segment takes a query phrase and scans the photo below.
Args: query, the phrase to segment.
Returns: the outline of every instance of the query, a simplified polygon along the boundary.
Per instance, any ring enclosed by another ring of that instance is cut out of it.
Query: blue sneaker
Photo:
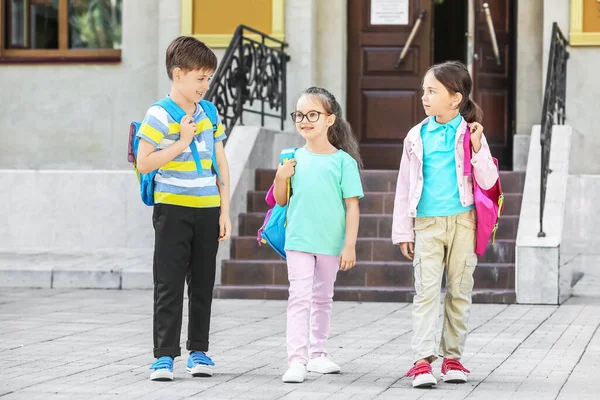
[[[213,370],[215,365],[211,358],[207,356],[204,352],[191,352],[188,359],[186,371],[195,377],[209,377],[213,375]]]
[[[169,356],[164,356],[157,359],[149,368],[154,371],[151,374],[150,379],[154,381],[173,381],[173,364],[174,360]]]

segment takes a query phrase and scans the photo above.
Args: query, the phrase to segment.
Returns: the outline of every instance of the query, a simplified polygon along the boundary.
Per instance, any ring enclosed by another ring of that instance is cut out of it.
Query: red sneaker
[[[431,387],[437,384],[437,380],[432,373],[431,363],[426,362],[417,364],[410,369],[406,375],[408,377],[414,377],[413,381],[412,386],[416,388],[424,388]]]
[[[445,358],[442,363],[441,374],[443,381],[449,383],[467,383],[467,374],[471,372],[465,368],[458,360]]]

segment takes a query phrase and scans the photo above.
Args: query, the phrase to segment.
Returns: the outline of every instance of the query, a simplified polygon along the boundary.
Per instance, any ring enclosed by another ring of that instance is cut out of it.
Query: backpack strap
[[[470,127],[471,123],[467,123],[467,127],[465,131],[463,142],[464,157],[463,176],[469,176],[472,174],[471,153],[471,143],[470,136],[471,136]]]
[[[282,165],[288,160],[293,158],[297,149],[298,148],[286,148],[282,150],[280,156],[280,162]]]
[[[218,126],[218,112],[216,108],[213,103],[205,99],[201,99],[200,104],[202,108],[205,112],[211,123],[213,128],[213,134],[217,132]],[[216,157],[216,146],[213,146],[212,165],[217,176],[222,185],[224,185],[220,178],[220,174]]]
[[[176,123],[180,123],[181,119],[186,115],[185,111],[179,106],[168,96],[155,103],[152,105],[158,106],[164,109],[171,117]],[[189,146],[194,160],[196,165],[196,170],[198,174],[202,174],[203,170],[199,153],[196,145],[194,140]]]
[[[282,165],[288,160],[293,158],[297,149],[298,148],[286,148],[281,151],[280,158],[280,164],[283,164]],[[287,187],[287,203],[285,204],[289,204],[289,202],[291,195],[291,179],[287,179],[286,183]],[[286,216],[287,214],[287,209],[286,211]]]

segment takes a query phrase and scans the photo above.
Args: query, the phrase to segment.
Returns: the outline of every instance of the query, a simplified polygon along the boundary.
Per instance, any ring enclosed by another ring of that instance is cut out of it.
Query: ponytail
[[[343,117],[341,107],[333,95],[325,89],[318,87],[311,87],[302,94],[317,96],[324,108],[329,114],[333,114],[336,118],[334,123],[328,130],[327,136],[330,143],[335,147],[349,154],[357,163],[359,169],[363,169],[363,163],[360,154],[359,144],[355,136],[349,123]]]
[[[356,161],[359,169],[363,169],[363,164],[360,155],[359,145],[349,123],[340,115],[336,115],[336,119],[333,125],[328,129],[328,140],[333,146],[346,152]]]
[[[481,108],[469,97],[468,97],[466,101],[461,105],[459,112],[468,123],[479,122],[477,123],[482,123],[483,119],[483,112]]]

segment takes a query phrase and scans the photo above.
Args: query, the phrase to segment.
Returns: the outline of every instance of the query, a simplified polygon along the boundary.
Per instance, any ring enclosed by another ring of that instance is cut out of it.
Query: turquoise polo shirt
[[[457,129],[463,120],[460,114],[446,124],[439,124],[434,117],[429,117],[429,122],[421,126],[421,136],[423,144],[423,190],[417,208],[417,217],[448,216],[458,214],[473,209],[473,205],[465,207],[461,204],[458,184],[455,151]]]

